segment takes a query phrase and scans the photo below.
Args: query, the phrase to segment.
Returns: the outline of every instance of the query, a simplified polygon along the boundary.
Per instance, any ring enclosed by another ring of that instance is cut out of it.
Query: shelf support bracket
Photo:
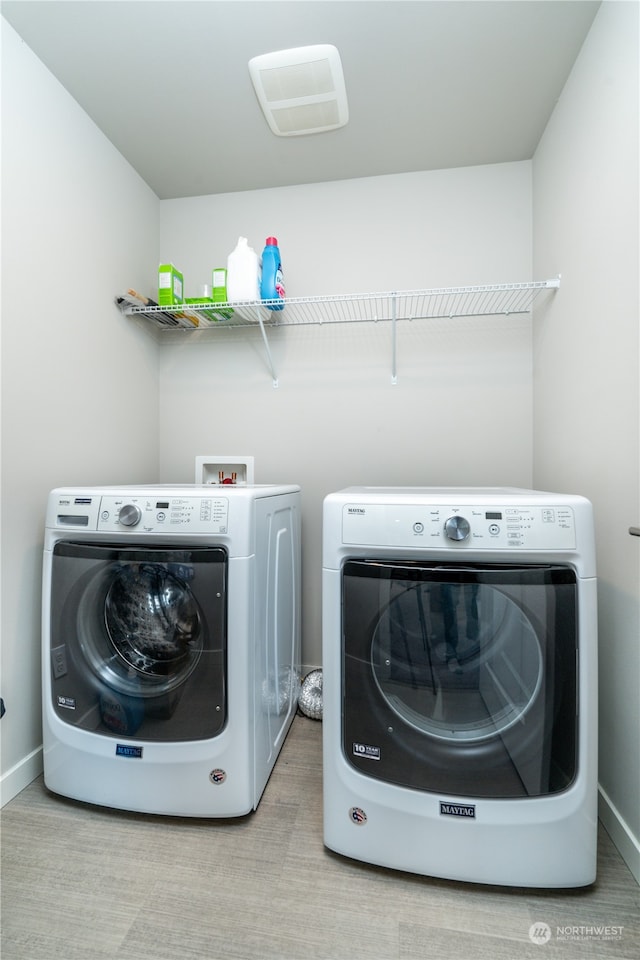
[[[279,384],[266,332],[264,325],[262,314],[260,305],[256,309],[256,315],[260,328],[267,356],[268,364],[271,372],[273,383],[273,387],[277,388]]]
[[[392,356],[391,385],[397,385],[397,312],[397,298],[395,293],[391,294],[392,348]]]

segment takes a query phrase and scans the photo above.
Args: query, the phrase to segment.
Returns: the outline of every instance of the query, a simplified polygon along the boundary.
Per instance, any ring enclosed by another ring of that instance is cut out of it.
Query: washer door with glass
[[[114,736],[167,741],[189,741],[213,737],[220,732],[226,722],[226,599],[227,553],[223,548],[127,547],[60,541],[54,546],[52,564],[50,638],[51,693],[53,709],[62,721],[83,729]]]
[[[565,790],[575,778],[577,767],[577,653],[576,574],[563,566],[464,565],[352,560],[345,562],[342,575],[343,657],[342,727],[344,756],[362,774],[392,783],[433,792],[478,797],[505,798],[543,796]]]

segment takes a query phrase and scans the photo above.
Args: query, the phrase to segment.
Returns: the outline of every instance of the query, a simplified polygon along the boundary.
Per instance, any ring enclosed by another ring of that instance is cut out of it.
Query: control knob
[[[125,526],[132,527],[137,525],[141,518],[142,514],[140,508],[133,504],[127,504],[120,509],[118,516],[119,522]]]
[[[470,525],[466,518],[458,515],[455,515],[446,520],[444,527],[445,533],[448,538],[454,541],[464,541],[469,536],[470,530]]]

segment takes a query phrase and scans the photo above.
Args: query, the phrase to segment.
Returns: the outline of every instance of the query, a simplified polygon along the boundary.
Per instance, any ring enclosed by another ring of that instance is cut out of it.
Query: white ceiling
[[[1,0],[2,14],[161,199],[423,170],[521,160],[531,158],[600,4],[575,0],[308,0]],[[271,133],[260,110],[246,64],[256,54],[315,43],[335,43],[342,58],[351,115],[347,127],[323,134],[280,139]]]

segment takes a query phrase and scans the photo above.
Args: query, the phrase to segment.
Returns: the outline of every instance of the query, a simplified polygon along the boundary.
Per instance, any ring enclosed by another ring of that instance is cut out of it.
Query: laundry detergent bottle
[[[284,286],[282,266],[278,242],[275,237],[268,237],[262,255],[262,274],[260,291],[262,300],[282,300],[286,297]],[[282,310],[285,303],[268,303],[267,308],[273,310]]]
[[[227,262],[227,302],[248,301],[260,300],[260,282],[258,256],[254,249],[249,246],[247,238],[239,237],[236,248],[229,254]]]

